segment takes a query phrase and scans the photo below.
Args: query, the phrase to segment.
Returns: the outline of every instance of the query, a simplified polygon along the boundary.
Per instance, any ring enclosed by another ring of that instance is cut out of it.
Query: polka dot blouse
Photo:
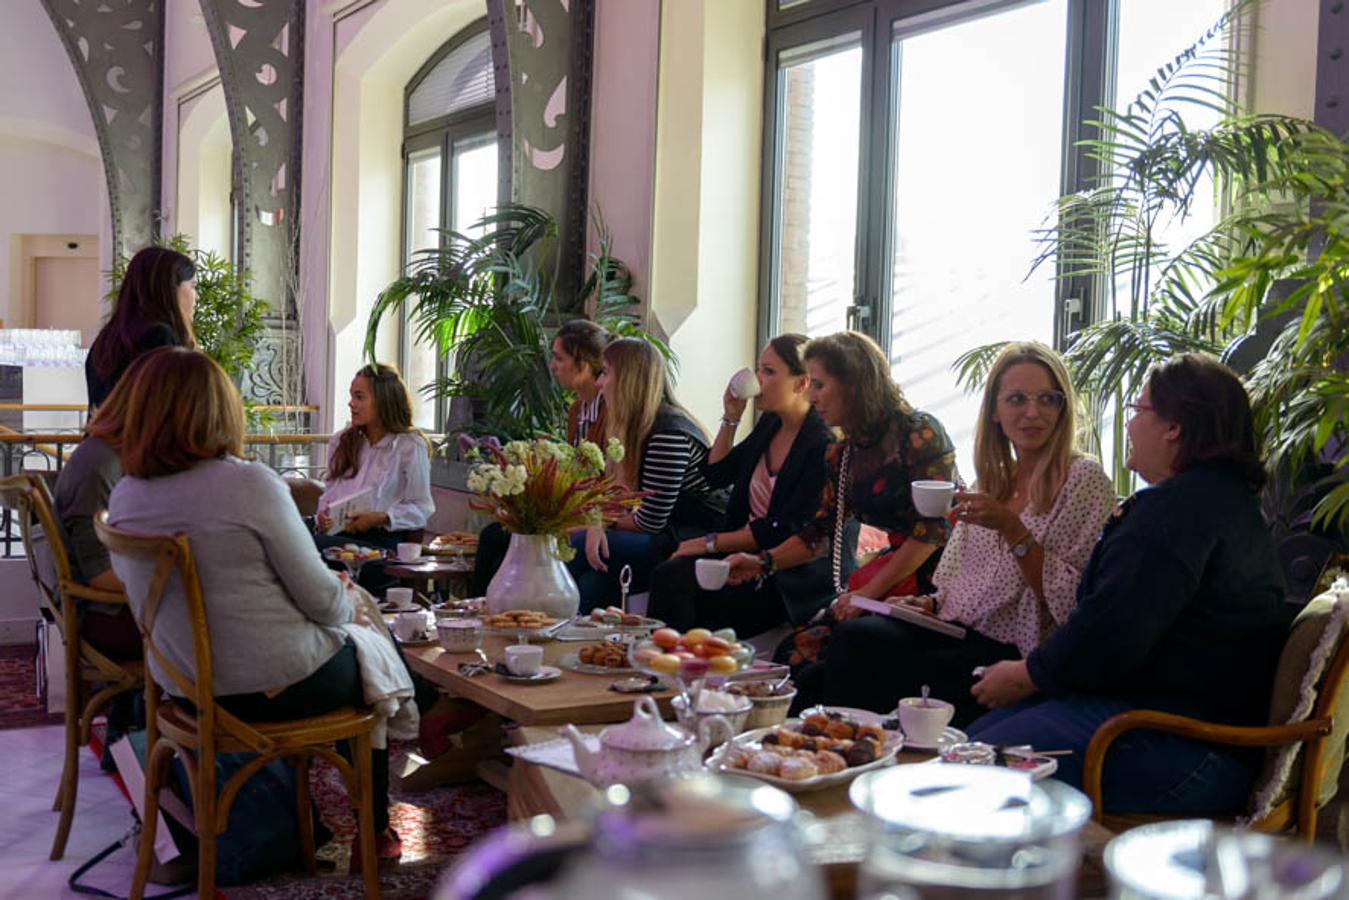
[[[1007,543],[994,530],[964,522],[957,524],[933,577],[937,590],[938,614],[942,619],[962,624],[993,640],[1016,645],[1024,657],[1067,618],[1073,608],[1080,576],[1104,523],[1116,500],[1113,484],[1096,461],[1081,456],[1071,464],[1068,476],[1051,509],[1041,515],[1025,509],[1019,516],[1043,549],[1043,599],[1029,587]]]

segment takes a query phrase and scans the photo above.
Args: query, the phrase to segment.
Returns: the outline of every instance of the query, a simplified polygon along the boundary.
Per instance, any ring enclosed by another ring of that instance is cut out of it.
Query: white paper
[[[349,520],[362,513],[371,511],[372,493],[370,489],[365,489],[333,504],[327,510],[331,523],[326,533],[330,535],[344,531]]]
[[[164,818],[164,812],[168,812],[176,820],[195,833],[192,814],[181,800],[166,786],[160,792],[160,810],[156,825],[155,854],[161,865],[181,855]],[[110,752],[138,814],[144,820],[144,803],[145,781],[141,763],[128,739],[124,738],[111,745]]]
[[[860,609],[889,616],[962,640],[967,632],[963,627],[940,619],[933,615],[898,604],[892,604],[854,595],[849,598],[850,604]]]

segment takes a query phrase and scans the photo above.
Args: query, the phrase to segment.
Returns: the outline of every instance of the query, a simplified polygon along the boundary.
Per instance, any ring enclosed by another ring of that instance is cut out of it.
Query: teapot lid
[[[673,750],[686,746],[696,739],[683,729],[663,722],[653,699],[647,695],[635,701],[633,717],[627,722],[604,729],[600,736],[603,746],[626,750],[645,751]]]

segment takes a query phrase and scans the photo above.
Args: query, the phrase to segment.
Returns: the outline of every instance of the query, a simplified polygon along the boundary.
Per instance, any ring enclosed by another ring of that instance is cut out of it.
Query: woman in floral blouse
[[[757,554],[742,554],[732,557],[731,583],[739,583],[802,564],[832,549],[836,563],[836,586],[841,586],[852,567],[843,526],[852,519],[903,536],[903,541],[889,551],[855,592],[862,597],[884,597],[912,577],[920,590],[931,583],[929,578],[952,527],[945,517],[922,517],[913,505],[910,485],[917,479],[955,480],[954,447],[942,425],[932,415],[913,409],[892,379],[885,355],[871,339],[857,332],[843,332],[810,341],[804,353],[810,378],[810,400],[826,423],[842,431],[844,440],[830,446],[825,456],[829,472],[818,514],[804,529],[775,547]],[[833,617],[846,618],[856,614],[847,601],[852,592],[841,592],[824,621],[797,634],[792,663],[803,665],[819,657]],[[799,699],[810,693],[807,672],[798,674]]]
[[[962,726],[983,712],[970,691],[974,667],[1025,657],[1071,613],[1081,572],[1115,499],[1113,485],[1097,462],[1076,452],[1073,386],[1060,357],[1042,343],[1010,343],[993,363],[985,385],[976,432],[975,463],[979,489],[957,494],[956,526],[934,575],[935,593],[890,600],[965,627],[965,637],[956,638],[889,617],[871,616],[841,624],[834,634],[824,677],[824,702],[889,712],[901,697],[917,695],[924,683],[931,686],[933,695],[956,705],[955,724]]]

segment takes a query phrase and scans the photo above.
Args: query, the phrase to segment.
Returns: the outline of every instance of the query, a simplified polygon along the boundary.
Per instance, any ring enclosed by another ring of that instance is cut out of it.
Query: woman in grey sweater
[[[282,479],[263,465],[242,459],[243,409],[239,394],[222,369],[202,352],[166,347],[141,357],[125,375],[130,382],[121,452],[123,475],[109,498],[109,520],[114,526],[140,532],[187,534],[196,564],[209,618],[216,701],[245,720],[286,720],[364,703],[354,647],[339,628],[356,616],[344,582],[323,563]],[[180,585],[171,580],[152,637],[173,664],[192,672],[192,636]],[[399,856],[398,838],[388,827],[388,750],[375,752],[373,790],[380,856]],[[151,563],[113,556],[113,566],[139,619],[151,573]],[[171,684],[154,671],[160,684]]]

